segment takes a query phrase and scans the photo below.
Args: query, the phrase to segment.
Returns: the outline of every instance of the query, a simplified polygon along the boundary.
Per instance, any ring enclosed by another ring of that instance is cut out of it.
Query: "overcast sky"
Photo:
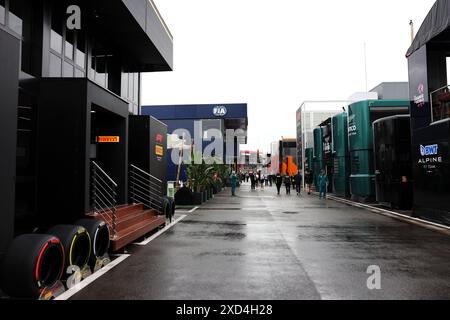
[[[174,72],[144,74],[142,104],[159,104],[248,103],[249,121],[249,149],[269,150],[270,142],[277,140],[282,136],[295,137],[296,126],[294,114],[304,100],[346,100],[352,93],[365,90],[364,42],[367,48],[368,82],[369,90],[384,81],[408,81],[408,75],[405,54],[410,44],[409,19],[414,20],[416,32],[435,0],[310,0],[154,0],[174,37]]]

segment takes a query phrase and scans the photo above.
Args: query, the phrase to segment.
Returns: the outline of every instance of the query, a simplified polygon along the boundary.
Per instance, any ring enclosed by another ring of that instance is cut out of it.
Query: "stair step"
[[[143,211],[136,212],[132,214],[129,214],[124,217],[119,217],[116,222],[117,231],[120,232],[120,231],[128,228],[141,222],[145,220],[153,217],[157,215],[156,214],[153,210],[141,210]]]
[[[166,221],[165,216],[156,216],[152,215],[154,216],[149,217],[144,220],[129,227],[118,232],[115,238],[111,240],[111,251],[117,251],[129,244],[161,226],[165,225]]]
[[[136,213],[141,212],[144,210],[144,206],[141,204],[135,204],[126,206],[120,207],[118,207],[116,211],[116,215],[117,219],[125,218],[126,217],[130,215],[134,215]]]

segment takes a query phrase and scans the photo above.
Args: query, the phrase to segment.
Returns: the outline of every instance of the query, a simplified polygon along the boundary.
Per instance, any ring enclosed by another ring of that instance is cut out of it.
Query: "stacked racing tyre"
[[[102,221],[91,219],[83,219],[76,222],[76,225],[84,227],[87,231],[90,237],[91,241],[91,254],[89,260],[89,265],[92,269],[94,268],[98,258],[102,258],[108,253],[110,246],[110,234],[108,226],[104,221]]]
[[[168,197],[163,197],[162,200],[162,216],[163,214],[166,218],[166,222],[167,221],[171,222],[171,205],[170,201]]]
[[[173,220],[175,215],[176,207],[175,199],[170,197],[168,198],[170,207],[170,211],[169,213],[170,217],[169,218],[171,223]]]
[[[91,254],[91,240],[90,236],[88,232],[85,228],[81,226],[69,225],[57,225],[46,232],[59,238],[64,247],[66,255],[65,256],[65,266],[66,270],[69,266],[76,266],[82,269],[88,264]]]
[[[32,234],[20,236],[14,239],[5,256],[0,271],[0,285],[4,293],[14,298],[37,299],[44,289],[54,286],[61,278],[64,272],[65,262],[65,251],[60,239],[52,235]]]

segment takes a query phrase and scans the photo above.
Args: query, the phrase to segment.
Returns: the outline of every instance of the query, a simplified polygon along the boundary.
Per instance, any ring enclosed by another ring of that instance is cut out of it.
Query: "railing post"
[[[96,182],[96,166],[91,163],[91,168],[92,172],[91,179],[92,179],[91,184],[91,189],[92,187],[91,194],[91,201],[92,213],[95,214],[96,208],[95,202],[96,200],[97,195],[96,194],[96,187],[97,189]]]
[[[131,187],[131,198],[134,204],[135,202],[136,204],[135,189],[135,175],[134,168],[132,165],[131,170],[131,177],[130,181]]]
[[[112,202],[113,202],[113,206],[111,210],[112,210],[112,227],[113,237],[116,237],[116,232],[117,228],[116,223],[116,210],[117,202],[116,198],[117,194],[117,189],[114,185],[113,190],[114,190],[113,193],[114,196]]]

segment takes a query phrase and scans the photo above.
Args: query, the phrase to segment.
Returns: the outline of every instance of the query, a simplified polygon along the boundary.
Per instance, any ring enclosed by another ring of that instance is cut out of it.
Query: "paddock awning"
[[[450,0],[438,0],[434,5],[426,17],[417,34],[413,42],[406,55],[408,57],[423,46],[442,33],[450,27]]]

